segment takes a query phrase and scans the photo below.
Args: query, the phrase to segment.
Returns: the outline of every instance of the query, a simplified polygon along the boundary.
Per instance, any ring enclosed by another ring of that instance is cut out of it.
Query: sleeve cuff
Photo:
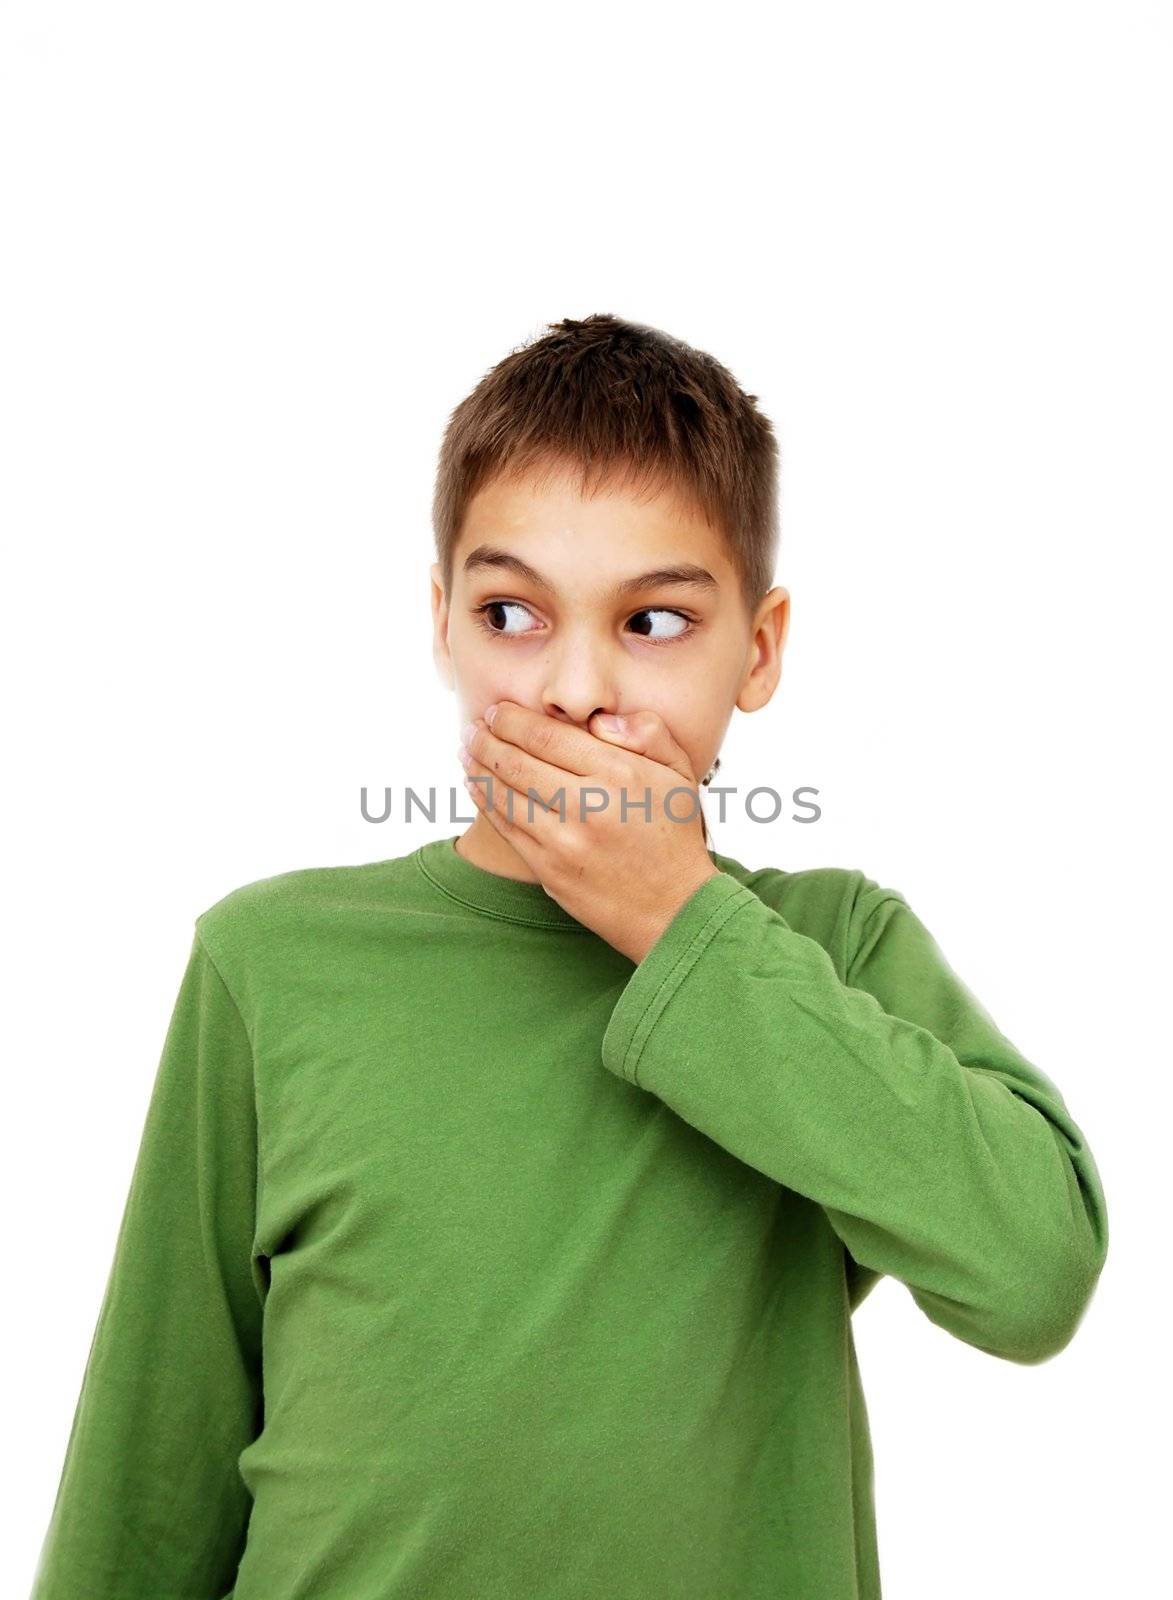
[[[701,955],[730,917],[758,901],[753,892],[724,871],[708,879],[682,904],[676,915],[633,972],[621,994],[604,1033],[601,1050],[603,1063],[610,1071],[640,1087],[638,1069],[640,1057],[655,1024]]]

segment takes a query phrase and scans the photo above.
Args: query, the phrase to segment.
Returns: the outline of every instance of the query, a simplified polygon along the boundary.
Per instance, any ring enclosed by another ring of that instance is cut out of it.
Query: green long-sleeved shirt
[[[1018,1363],[1043,1361],[1072,1339],[1106,1258],[1108,1215],[1093,1156],[1053,1082],[1021,1056],[955,974],[905,898],[850,869],[750,870],[725,855],[637,967],[533,885],[491,874],[460,857],[449,837],[385,862],[292,872],[238,888],[201,914],[163,1050],[31,1600],[748,1600],[873,1600],[880,1595],[870,1440],[850,1315],[881,1274],[901,1280],[933,1323],[980,1349]]]

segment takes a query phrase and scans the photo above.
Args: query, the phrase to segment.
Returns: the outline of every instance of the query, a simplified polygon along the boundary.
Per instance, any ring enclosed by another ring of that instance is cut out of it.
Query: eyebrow
[[[701,566],[691,563],[680,563],[654,569],[624,580],[613,586],[605,598],[617,600],[648,591],[668,587],[687,587],[710,592],[718,591],[719,585],[713,574]],[[462,564],[465,575],[484,569],[510,572],[536,588],[549,594],[554,594],[554,585],[527,562],[503,548],[483,543],[472,550]]]

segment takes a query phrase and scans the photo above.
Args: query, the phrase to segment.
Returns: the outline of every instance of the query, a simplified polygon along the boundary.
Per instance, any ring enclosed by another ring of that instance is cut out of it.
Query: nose
[[[595,712],[617,712],[619,699],[617,683],[599,643],[580,634],[572,637],[565,635],[545,653],[545,678],[541,689],[542,707],[545,714],[584,727]]]

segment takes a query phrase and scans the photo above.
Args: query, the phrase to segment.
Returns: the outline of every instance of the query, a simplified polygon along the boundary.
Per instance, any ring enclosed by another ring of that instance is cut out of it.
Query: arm
[[[901,896],[870,883],[859,910],[844,983],[821,944],[796,932],[751,890],[723,872],[697,889],[631,976],[610,1019],[601,1050],[607,1068],[657,1096],[735,1156],[822,1206],[858,1269],[901,1279],[930,1320],[976,1348],[1022,1364],[1045,1360],[1068,1344],[1093,1293],[1107,1250],[1107,1217],[1101,1183],[1090,1152],[1054,1084],[1019,1054],[949,967],[932,937]]]
[[[259,1431],[261,1415],[261,1335],[265,1268],[253,1259],[257,1168],[252,1053],[241,1015],[196,933],[162,1051],[108,1281],[94,1332],[50,1522],[39,1559],[30,1600],[215,1600],[232,1590],[252,1504],[237,1470],[237,1456]]]

